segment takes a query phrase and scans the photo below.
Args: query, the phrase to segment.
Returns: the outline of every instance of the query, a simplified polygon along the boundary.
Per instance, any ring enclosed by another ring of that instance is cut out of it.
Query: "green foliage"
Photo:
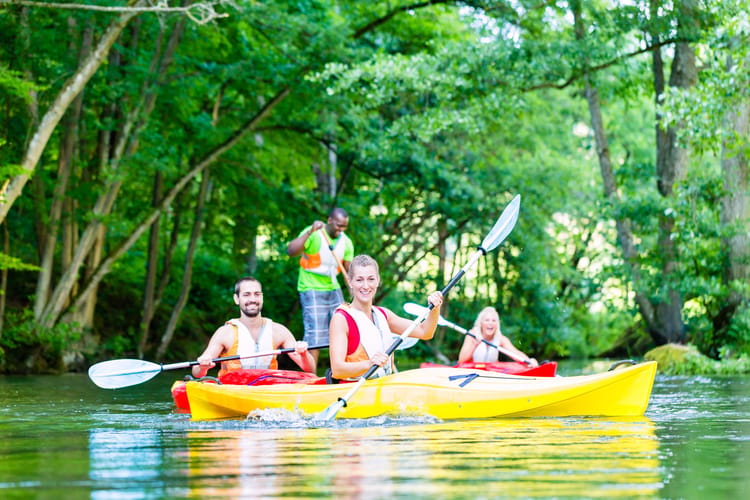
[[[15,257],[0,252],[0,270],[5,269],[21,271],[37,271],[41,269],[39,267],[31,264],[25,263],[21,260]]]
[[[672,198],[663,199],[655,187],[654,95],[650,53],[638,54],[645,43],[672,38],[679,17],[669,4],[652,19],[640,3],[581,2],[586,38],[577,39],[566,3],[425,2],[404,13],[392,2],[282,1],[245,3],[228,17],[206,26],[187,22],[170,65],[160,74],[161,53],[179,18],[143,15],[125,31],[85,90],[66,205],[53,268],[53,287],[72,249],[63,245],[63,235],[76,241],[108,181],[122,181],[106,226],[104,253],[115,250],[152,209],[154,178],[163,178],[162,197],[193,168],[210,158],[208,169],[193,178],[160,219],[159,272],[163,271],[172,233],[177,240],[164,297],[152,322],[149,350],[154,349],[178,296],[200,179],[210,174],[211,188],[194,269],[191,293],[167,357],[177,360],[194,358],[217,326],[236,313],[230,287],[239,276],[252,272],[264,283],[266,314],[302,334],[296,286],[297,262],[285,255],[287,242],[314,219],[323,219],[334,204],[347,208],[356,251],[374,255],[381,264],[383,303],[397,312],[405,301],[419,301],[444,284],[466,260],[514,193],[522,193],[521,217],[511,236],[496,252],[483,258],[449,297],[449,319],[468,327],[485,304],[499,308],[504,330],[519,347],[541,359],[643,349],[643,335],[633,299],[633,278],[624,262],[613,220],[627,219],[636,239],[641,292],[656,300],[663,287],[658,240],[658,218],[672,216],[680,260],[676,275],[686,303],[684,314],[689,337],[704,353],[747,352],[747,310],[740,308],[726,331],[714,331],[712,323],[732,292],[747,297],[747,289],[721,281],[726,260],[721,238],[744,228],[720,228],[718,201],[724,193],[717,160],[696,156]],[[0,131],[0,178],[16,175],[33,123],[28,97],[36,91],[42,114],[75,68],[85,29],[99,36],[110,16],[29,7],[27,25],[19,9],[0,9],[0,98],[4,111]],[[744,140],[719,130],[721,114],[747,99],[746,10],[733,0],[702,6],[698,49],[702,80],[691,92],[669,92],[661,108],[665,123],[686,123],[683,141],[700,151],[711,151],[728,138],[743,152]],[[0,267],[10,269],[9,304],[13,312],[28,307],[36,275],[31,271],[42,253],[63,141],[61,124],[50,141],[31,182],[7,218],[13,258],[0,254]],[[131,355],[138,346],[147,243],[143,235],[113,267],[98,290],[93,339],[85,345],[92,357]],[[582,90],[585,69],[600,100],[620,199],[603,199],[597,151]],[[120,163],[112,163],[125,118],[134,113],[142,120]],[[454,357],[463,339],[458,333],[442,332],[438,348]],[[246,127],[282,89],[290,93],[250,130]],[[431,356],[431,346],[422,342],[405,356]],[[241,132],[245,135],[219,157],[211,156]],[[730,72],[723,67],[728,55],[740,63]],[[156,96],[151,114],[141,96]],[[335,151],[335,172],[328,158]],[[668,60],[672,46],[661,51]]]
[[[702,67],[700,80],[695,86],[685,89],[670,88],[664,97],[664,116],[662,122],[663,126],[681,125],[680,132],[682,141],[700,152],[718,153],[723,144],[731,149],[747,151],[747,137],[737,137],[732,129],[726,126],[726,115],[750,99],[750,67],[748,63],[748,46],[750,31],[746,1],[741,0],[730,0],[713,4],[708,10],[715,18],[700,43],[697,63]]]
[[[725,358],[734,355],[750,356],[750,306],[744,303],[733,316],[725,335],[720,340],[722,345],[719,349],[720,357]],[[746,289],[743,293],[746,295],[748,293]],[[743,286],[748,287],[747,282]]]
[[[136,344],[137,336],[133,335],[126,336],[117,334],[104,338],[100,345],[99,354],[105,358],[120,358],[132,356],[136,349]]]
[[[21,72],[12,70],[0,61],[0,88],[5,95],[13,97],[20,100],[26,104],[30,104],[32,93],[43,91],[43,87],[30,82],[24,78]]]
[[[7,165],[0,165],[0,177],[6,178],[10,178],[14,176],[20,175],[24,173],[24,169],[19,165],[5,164]],[[5,141],[0,142],[0,146],[3,146],[5,143]]]
[[[47,328],[34,321],[33,316],[30,310],[12,311],[6,318],[7,322],[0,338],[0,373],[59,373],[65,369],[62,360],[62,356],[71,345],[81,337],[81,332],[76,324],[59,324],[52,328]]]

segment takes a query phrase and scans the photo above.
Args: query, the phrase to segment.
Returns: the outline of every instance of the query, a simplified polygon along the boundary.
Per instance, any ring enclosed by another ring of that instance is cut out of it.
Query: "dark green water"
[[[657,377],[649,407],[644,417],[628,419],[507,419],[449,422],[410,418],[335,422],[326,428],[308,428],[305,424],[288,420],[192,422],[185,415],[173,413],[169,387],[175,377],[164,373],[148,383],[115,391],[96,388],[85,375],[0,377],[0,498],[84,498],[107,499],[179,498],[295,498],[318,497],[361,499],[396,498],[645,498],[743,499],[750,489],[750,377]]]

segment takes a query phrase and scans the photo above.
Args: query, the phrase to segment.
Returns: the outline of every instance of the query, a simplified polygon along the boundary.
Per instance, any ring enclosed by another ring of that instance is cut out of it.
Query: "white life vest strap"
[[[241,357],[263,352],[274,351],[273,341],[272,322],[269,318],[263,318],[263,324],[256,343],[251,334],[245,325],[237,319],[232,319],[226,322],[235,326],[237,330],[237,354]],[[241,365],[243,369],[269,369],[274,356],[263,356],[250,358],[240,359]]]
[[[359,331],[360,343],[369,357],[378,352],[385,352],[392,342],[393,336],[389,328],[386,316],[378,307],[372,307],[373,319],[369,318],[361,311],[349,307],[347,311],[352,317],[356,323]],[[379,367],[375,372],[371,378],[375,378],[390,374],[392,373],[392,363],[393,359],[392,354],[384,367]]]

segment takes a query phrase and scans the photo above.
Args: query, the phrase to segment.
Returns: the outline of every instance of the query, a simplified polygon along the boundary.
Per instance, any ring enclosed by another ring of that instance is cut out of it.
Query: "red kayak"
[[[487,363],[479,362],[465,362],[454,365],[454,367],[459,368],[477,369],[496,372],[523,376],[552,377],[556,376],[557,363],[553,361],[541,364],[537,367],[530,367],[524,363],[518,362],[491,362]],[[448,366],[435,363],[421,363],[419,368],[442,367]]]
[[[234,371],[224,374],[218,378],[218,383],[236,385],[264,385],[287,384],[326,384],[326,377],[319,377],[312,373],[299,371],[287,370],[259,369],[243,369]],[[171,390],[172,395],[177,411],[181,413],[190,413],[190,410],[185,386],[186,382],[185,380],[174,381]]]

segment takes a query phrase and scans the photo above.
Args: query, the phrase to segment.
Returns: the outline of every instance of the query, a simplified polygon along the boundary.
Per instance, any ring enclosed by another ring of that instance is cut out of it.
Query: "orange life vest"
[[[274,350],[273,344],[272,321],[267,318],[263,318],[264,323],[258,338],[258,343],[254,341],[249,331],[241,323],[235,322],[238,320],[231,320],[226,323],[234,328],[234,340],[231,348],[222,354],[221,357],[232,356],[236,355],[243,356],[251,355],[258,352]],[[219,377],[231,371],[242,369],[256,368],[277,369],[278,363],[275,355],[254,358],[238,359],[222,362],[219,372]],[[238,324],[244,327],[241,332]],[[239,335],[243,336],[242,340]]]

